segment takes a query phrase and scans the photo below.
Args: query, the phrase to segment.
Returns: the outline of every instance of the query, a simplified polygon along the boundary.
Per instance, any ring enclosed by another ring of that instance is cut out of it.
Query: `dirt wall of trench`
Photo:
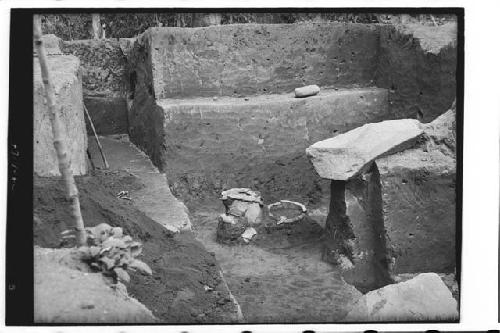
[[[434,27],[415,25],[404,27],[397,27],[386,25],[380,27],[380,40],[377,73],[375,81],[376,86],[389,89],[389,104],[393,118],[415,118],[423,122],[430,122],[443,113],[452,103],[456,96],[457,47],[456,42],[457,27],[453,22],[440,27]]]
[[[87,138],[85,127],[82,94],[82,79],[80,63],[76,57],[70,56],[54,55],[47,57],[48,65],[55,94],[56,109],[61,125],[61,136],[64,141],[71,164],[71,170],[74,175],[85,175],[88,171],[86,150],[87,148]],[[45,91],[41,76],[40,66],[38,58],[33,58],[33,161],[34,171],[38,176],[51,177],[60,175],[57,155],[53,143],[53,134],[49,111],[45,95]]]
[[[306,160],[303,150],[307,145],[369,122],[399,118],[418,118],[422,121],[431,121],[450,105],[455,95],[456,45],[453,35],[453,27],[448,27],[444,38],[436,34],[386,25],[342,24],[324,24],[265,25],[259,24],[231,25],[189,29],[169,28],[152,28],[138,38],[128,56],[129,65],[132,70],[129,74],[130,92],[134,99],[128,116],[131,140],[143,149],[160,169],[167,172],[172,190],[183,197],[232,186],[249,186],[276,196],[290,196],[296,193],[308,193],[307,198],[322,196],[320,182]],[[389,92],[386,102],[388,110],[381,118],[366,115],[357,105],[350,114],[337,121],[333,115],[337,110],[333,104],[330,108],[332,117],[325,117],[313,126],[309,126],[310,108],[299,108],[299,112],[287,109],[288,103],[277,107],[264,106],[270,110],[267,115],[238,104],[246,97],[250,105],[256,96],[290,92],[295,87],[315,82],[324,88],[329,86],[350,88],[369,85],[385,88]],[[231,97],[242,115],[249,113],[258,124],[251,130],[241,132],[239,116],[225,112],[221,101]],[[172,107],[164,105],[175,104],[180,98],[197,105],[202,98],[213,100],[213,106],[193,106],[170,122],[164,121]],[[279,133],[276,127],[265,125],[272,117],[273,112],[281,113],[277,127],[289,126],[287,135],[276,140],[267,140],[265,127],[273,134]],[[351,120],[358,114],[365,116],[360,122]],[[309,139],[304,140],[303,127],[308,129]],[[269,152],[278,149],[279,154]]]
[[[198,96],[232,96],[282,93],[292,91],[295,87],[310,84],[318,84],[322,86],[369,85],[374,78],[378,47],[377,26],[364,24],[317,23],[319,24],[254,24],[214,26],[206,28],[151,28],[138,39],[145,47],[144,51],[152,61],[155,98],[191,97]]]
[[[274,200],[287,198],[300,200],[309,199],[315,201],[323,196],[317,194],[323,183],[310,164],[304,152],[305,148],[316,141],[347,131],[361,125],[367,121],[380,121],[387,116],[387,92],[383,89],[358,89],[354,90],[323,91],[320,95],[306,99],[296,99],[289,95],[262,96],[247,99],[222,98],[216,101],[209,99],[194,99],[186,101],[161,100],[157,102],[144,90],[137,91],[129,116],[134,125],[131,129],[131,139],[146,151],[156,165],[166,172],[173,192],[182,197],[199,197],[209,193],[217,196],[222,189],[233,187],[251,187],[263,192],[265,199]]]
[[[91,40],[61,41],[61,51],[65,54],[70,54],[79,58],[81,63],[83,87],[84,103],[87,108],[96,128],[97,133],[101,135],[128,133],[127,98],[129,91],[128,61],[126,56],[131,44],[131,39],[107,39]],[[92,133],[87,119],[87,128],[90,135]]]

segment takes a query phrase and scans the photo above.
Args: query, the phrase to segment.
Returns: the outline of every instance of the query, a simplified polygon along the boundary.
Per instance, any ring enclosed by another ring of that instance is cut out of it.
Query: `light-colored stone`
[[[252,227],[250,227],[246,229],[241,236],[244,241],[248,243],[257,233],[255,229]]]
[[[237,224],[236,217],[231,215],[223,214],[222,213],[219,217],[219,221],[223,222],[224,223],[232,224],[233,225]]]
[[[403,119],[399,120],[390,120],[377,123],[370,123],[345,133],[329,139],[317,142],[305,150],[311,160],[316,170],[321,177],[334,180],[347,180],[365,171],[376,158],[389,154],[395,153],[411,147],[415,144],[416,140],[423,132],[419,121],[412,119]]]
[[[254,191],[248,188],[232,188],[221,193],[221,200],[227,200],[229,199],[250,202],[255,202],[261,204],[263,203],[260,193],[256,191]]]
[[[84,118],[82,87],[79,59],[73,56],[48,56],[48,63],[49,71],[56,98],[55,102],[57,111],[62,125],[62,137],[65,143],[71,164],[71,170],[74,175],[84,175],[88,172],[86,152],[87,148],[87,135]],[[45,89],[42,82],[38,58],[34,58],[33,69],[33,78],[34,82],[33,91],[33,146],[34,171],[38,176],[60,176],[57,157],[53,142],[52,126],[45,96]]]
[[[457,301],[453,298],[451,293],[439,276],[434,273],[423,273],[410,280],[396,284],[392,284],[370,292],[366,294],[357,301],[346,317],[345,321],[359,322],[360,321],[453,321],[458,320],[459,316],[457,308]]]
[[[320,88],[316,85],[310,85],[306,86],[298,88],[295,89],[295,96],[296,98],[300,98],[312,96],[316,95],[320,92]]]

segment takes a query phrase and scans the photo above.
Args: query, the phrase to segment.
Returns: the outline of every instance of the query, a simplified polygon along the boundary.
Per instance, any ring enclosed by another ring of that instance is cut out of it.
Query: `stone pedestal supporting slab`
[[[331,196],[330,209],[326,225],[327,236],[323,258],[327,261],[341,266],[345,280],[364,293],[393,282],[396,274],[430,271],[448,273],[453,272],[455,265],[455,175],[454,142],[454,115],[443,115],[434,122],[425,126],[414,120],[402,120],[370,124],[330,139],[315,144],[306,150],[320,176],[331,179]]]
[[[389,272],[389,263],[385,248],[385,241],[380,199],[379,173],[375,165],[362,177],[346,181],[331,180],[331,196],[330,207],[325,228],[326,236],[323,254],[323,260],[341,266],[345,281],[355,286],[358,290],[365,292],[376,289],[393,282]]]

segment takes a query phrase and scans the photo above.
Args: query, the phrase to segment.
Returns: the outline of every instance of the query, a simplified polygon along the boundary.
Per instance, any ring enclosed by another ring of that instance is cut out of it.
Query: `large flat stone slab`
[[[416,140],[423,132],[419,121],[412,119],[403,119],[399,120],[390,120],[377,123],[370,123],[335,137],[317,142],[305,150],[311,160],[316,170],[321,177],[334,180],[347,180],[365,171],[375,159],[384,155],[394,153],[411,147],[415,144]]]
[[[434,273],[423,273],[410,280],[396,284],[392,284],[382,288],[369,292],[358,300],[346,317],[345,321],[353,322],[370,321],[457,321],[459,318],[457,301],[451,296],[453,295],[438,275]]]
[[[49,69],[56,98],[55,102],[62,126],[62,134],[71,162],[71,169],[74,175],[82,175],[87,173],[87,136],[84,117],[81,73],[79,59],[73,56],[54,55],[47,57]],[[45,97],[45,90],[42,82],[39,62],[38,58],[33,58],[33,78],[34,82],[33,91],[33,154],[34,172],[40,176],[60,176],[57,155],[53,143],[52,125],[48,108]]]

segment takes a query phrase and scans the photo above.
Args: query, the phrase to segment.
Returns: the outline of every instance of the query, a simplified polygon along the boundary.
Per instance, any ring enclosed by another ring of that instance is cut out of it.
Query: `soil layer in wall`
[[[390,25],[380,26],[380,46],[376,78],[375,82],[376,86],[389,89],[389,107],[394,118],[415,118],[423,122],[430,122],[444,112],[452,103],[456,96],[457,49],[456,43],[457,31],[456,24],[450,23],[443,26],[433,27],[417,24],[406,27],[395,27]]]
[[[430,154],[413,150],[414,158],[409,156],[410,152],[401,155],[391,156],[377,161],[381,171],[381,183],[384,226],[386,232],[388,249],[394,260],[391,274],[425,272],[453,273],[456,266],[456,250],[455,243],[456,221],[456,196],[455,192],[456,180],[455,170],[445,163],[432,165],[425,161],[429,159]]]
[[[67,153],[71,161],[71,170],[74,175],[82,175],[88,172],[86,151],[88,142],[85,126],[82,92],[82,79],[80,63],[75,56],[52,55],[47,57],[48,65],[54,90],[56,109],[61,125],[61,136],[66,144]],[[56,176],[60,175],[57,156],[53,141],[52,127],[44,87],[41,76],[40,66],[38,58],[34,58],[33,69],[33,160],[34,172],[40,176]]]
[[[374,78],[378,48],[377,26],[365,24],[313,23],[307,24],[248,24],[213,26],[205,28],[151,28],[138,38],[138,46],[151,61],[152,65],[154,90],[157,98],[229,96],[288,93],[298,86],[311,84],[343,86],[355,84],[362,86],[369,85]]]
[[[85,96],[84,101],[85,105],[91,117],[97,133],[101,135],[120,134],[124,134],[128,133],[127,102],[125,98],[119,96],[117,97],[107,97]],[[93,133],[89,123],[88,118],[86,118],[87,128],[88,135],[93,135]]]
[[[122,39],[118,40],[106,39],[94,40],[87,40],[65,41],[60,43],[64,53],[76,56],[80,59],[82,74],[84,102],[92,118],[98,134],[103,135],[128,133],[127,99],[129,92],[128,62],[126,57],[131,43],[130,39]],[[92,133],[88,126],[88,134]]]

